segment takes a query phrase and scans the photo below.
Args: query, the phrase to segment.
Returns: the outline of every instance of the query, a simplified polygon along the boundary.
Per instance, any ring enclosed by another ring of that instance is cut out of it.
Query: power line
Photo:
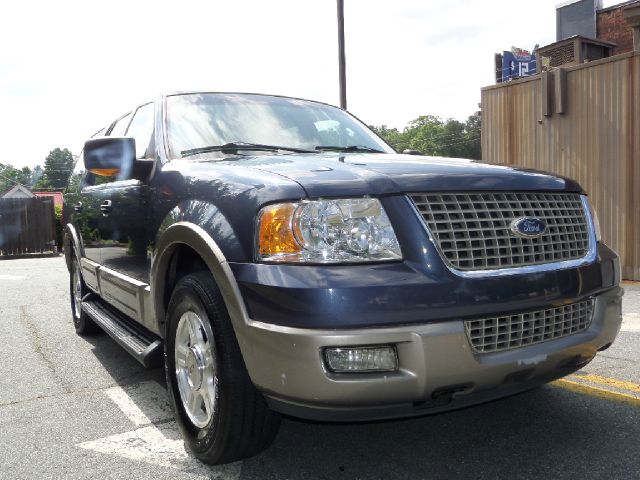
[[[462,132],[458,132],[446,133],[436,134],[430,137],[428,137],[424,140],[441,139],[450,137],[454,137],[462,135],[466,133],[476,133],[481,131],[481,128],[472,128]],[[396,130],[401,136],[407,132],[405,130],[401,131]]]
[[[446,147],[454,146],[467,143],[474,142],[482,139],[481,138],[479,135],[478,137],[470,138],[462,141],[444,145],[438,146],[443,148]]]
[[[12,186],[20,184],[21,186],[22,184],[20,181],[12,179],[11,178],[6,176],[2,174],[0,174],[0,178],[1,177],[13,183],[13,185]]]
[[[428,141],[435,140],[441,140],[446,138],[450,138],[463,136],[467,134],[473,133],[474,134],[479,132],[481,130],[477,129],[473,129],[466,132],[460,132],[443,135],[442,136],[438,135],[433,135],[435,136],[425,138],[424,140]]]

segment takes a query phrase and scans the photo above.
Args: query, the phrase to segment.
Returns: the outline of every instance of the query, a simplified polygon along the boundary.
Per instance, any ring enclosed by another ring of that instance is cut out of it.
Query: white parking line
[[[621,330],[627,332],[640,332],[640,313],[630,313],[623,316],[623,320]]]
[[[628,313],[623,316],[623,321],[621,329],[624,331],[636,332],[640,331],[640,313]]]
[[[237,480],[241,472],[242,462],[212,467],[202,464],[185,450],[183,440],[175,422],[168,401],[166,390],[156,382],[151,381],[123,387],[114,387],[105,391],[107,397],[111,399],[133,424],[140,427],[131,431],[81,443],[78,447],[103,454],[114,455],[133,460],[184,471],[205,478],[212,478],[222,480]],[[158,422],[165,422],[158,425],[153,424]]]
[[[0,281],[16,281],[23,280],[27,277],[22,276],[6,274],[0,274]]]
[[[173,414],[167,401],[167,391],[157,383],[152,381],[121,387],[114,387],[105,391],[106,394],[135,425],[146,425],[173,418]]]

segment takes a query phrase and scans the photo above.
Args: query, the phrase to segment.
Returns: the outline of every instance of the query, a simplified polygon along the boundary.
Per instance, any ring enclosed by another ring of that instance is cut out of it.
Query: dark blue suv
[[[621,323],[620,269],[616,254],[600,242],[597,221],[583,189],[572,180],[548,174],[463,160],[398,154],[357,119],[337,107],[293,98],[249,94],[190,92],[163,96],[128,113],[88,140],[66,194],[65,254],[70,273],[71,304],[76,331],[82,335],[101,327],[145,365],[164,364],[175,415],[189,447],[205,463],[225,463],[255,454],[269,445],[277,431],[281,413],[314,420],[351,421],[416,416],[458,408],[523,391],[578,370],[614,341]]]

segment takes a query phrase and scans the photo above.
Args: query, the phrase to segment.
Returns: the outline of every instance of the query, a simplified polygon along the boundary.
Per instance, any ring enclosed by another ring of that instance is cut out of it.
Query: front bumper
[[[516,393],[569,374],[590,361],[598,351],[607,347],[613,342],[620,328],[622,288],[616,287],[597,296],[592,322],[587,330],[570,336],[508,351],[479,355],[472,352],[461,320],[398,327],[339,330],[323,330],[296,328],[250,321],[248,329],[252,353],[246,360],[248,370],[255,385],[263,391],[272,408],[302,418],[330,421],[355,421],[415,416],[463,407]],[[329,373],[323,366],[322,347],[364,345],[395,344],[399,358],[399,371],[392,373],[342,374]]]

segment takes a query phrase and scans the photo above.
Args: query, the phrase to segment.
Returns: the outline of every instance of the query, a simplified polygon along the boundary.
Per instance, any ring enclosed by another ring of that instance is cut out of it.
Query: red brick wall
[[[628,25],[623,16],[621,7],[620,8],[597,12],[596,23],[597,38],[603,40],[614,42],[618,45],[614,50],[614,54],[619,54],[631,51],[633,50],[633,33],[632,28]]]

